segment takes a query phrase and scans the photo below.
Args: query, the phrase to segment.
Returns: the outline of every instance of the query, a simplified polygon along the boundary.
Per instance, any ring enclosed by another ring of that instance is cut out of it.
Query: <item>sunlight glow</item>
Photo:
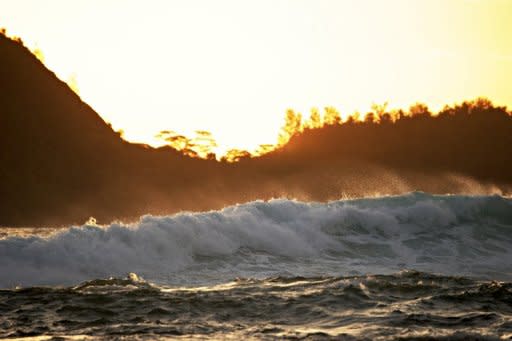
[[[197,130],[210,131],[218,144],[217,151],[222,152],[232,148],[255,150],[260,144],[276,144],[288,107],[309,117],[311,107],[337,107],[342,117],[356,110],[364,112],[374,103],[389,102],[391,108],[406,107],[418,101],[425,102],[434,110],[457,101],[485,96],[500,105],[512,105],[512,98],[509,83],[512,78],[512,1],[502,0],[473,1],[467,0],[394,0],[390,1],[284,0],[242,1],[238,0],[126,1],[116,0],[58,1],[17,0],[0,2],[0,27],[6,27],[8,33],[19,36],[61,78],[79,89],[80,96],[129,140],[156,145],[164,143],[155,135],[165,130],[192,137]]]

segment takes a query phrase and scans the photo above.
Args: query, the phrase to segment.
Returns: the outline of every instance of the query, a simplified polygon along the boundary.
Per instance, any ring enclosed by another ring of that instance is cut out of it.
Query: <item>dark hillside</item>
[[[282,196],[313,200],[326,200],[379,193],[391,194],[414,190],[434,192],[486,192],[497,189],[507,191],[512,183],[512,116],[503,108],[497,108],[485,101],[477,101],[446,109],[437,117],[431,117],[428,112],[417,112],[411,117],[403,117],[395,122],[383,114],[379,123],[354,121],[307,130],[295,136],[282,148],[258,158],[245,158],[236,164],[188,157],[169,147],[156,149],[126,142],[66,85],[34,57],[23,45],[0,34],[0,226],[37,226],[82,223],[92,215],[102,223],[116,219],[131,220],[145,213],[164,214],[187,210],[209,210],[238,202]]]
[[[149,204],[154,206],[154,187],[174,187],[178,185],[194,187],[210,168],[218,166],[214,162],[191,159],[169,148],[158,150],[127,143],[66,85],[47,69],[20,43],[0,35],[0,161],[1,167],[0,194],[2,204],[0,208],[0,225],[39,224],[52,224],[60,222],[82,222],[92,215],[103,219],[122,218],[132,214],[142,214]]]

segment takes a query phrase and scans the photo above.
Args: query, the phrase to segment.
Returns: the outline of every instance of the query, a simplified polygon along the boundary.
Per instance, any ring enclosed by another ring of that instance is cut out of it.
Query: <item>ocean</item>
[[[512,339],[512,199],[497,195],[487,196],[439,195],[415,192],[403,195],[335,201],[327,203],[305,202],[283,199],[249,202],[214,211],[195,213],[186,212],[169,216],[144,216],[136,223],[99,226],[93,223],[63,228],[0,228],[0,338],[72,339],[201,339],[424,340],[491,340]]]

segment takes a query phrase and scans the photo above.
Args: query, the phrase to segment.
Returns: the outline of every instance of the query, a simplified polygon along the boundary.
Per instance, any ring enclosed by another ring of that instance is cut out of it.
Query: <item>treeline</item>
[[[407,110],[401,109],[387,110],[387,102],[381,105],[377,104],[372,105],[372,110],[363,114],[356,112],[343,118],[335,107],[326,107],[322,116],[317,108],[313,108],[309,117],[305,119],[301,113],[297,113],[292,109],[287,110],[284,124],[279,135],[277,144],[265,149],[265,152],[248,154],[245,158],[261,156],[277,149],[286,149],[286,145],[292,140],[294,144],[299,144],[303,133],[308,139],[315,140],[309,144],[315,146],[324,151],[339,149],[336,145],[349,145],[354,142],[346,141],[352,130],[372,131],[372,137],[362,135],[357,137],[358,143],[365,143],[367,139],[371,140],[379,138],[374,133],[383,133],[392,127],[391,133],[395,133],[403,135],[402,130],[411,131],[418,125],[424,126],[426,120],[432,120],[430,126],[435,125],[435,130],[446,131],[450,130],[448,126],[453,125],[453,139],[459,140],[464,136],[458,136],[456,126],[459,122],[463,121],[463,125],[473,129],[480,129],[482,121],[486,121],[491,124],[504,123],[507,128],[512,112],[504,106],[496,106],[487,98],[482,97],[451,105],[447,105],[438,112],[432,112],[425,103],[416,103]],[[357,154],[363,149],[353,146],[351,150]],[[410,135],[409,142],[403,141],[409,145],[416,139]],[[421,129],[425,129],[424,134],[428,134],[428,124]],[[396,138],[390,137],[389,141],[396,141]],[[446,135],[445,142],[449,142]]]
[[[333,124],[325,124],[319,129],[306,126],[293,132],[289,142],[282,148],[285,154],[297,150],[302,156],[310,155],[342,158],[346,160],[363,160],[388,167],[404,169],[421,169],[425,171],[441,171],[459,172],[480,178],[504,181],[509,180],[512,163],[512,114],[506,107],[494,106],[490,100],[483,98],[444,107],[439,113],[432,113],[425,104],[416,104],[407,111],[402,110],[386,111],[384,106],[379,106],[360,119],[356,116],[350,116],[347,120]]]
[[[475,117],[480,115],[497,116],[512,116],[512,112],[505,107],[496,106],[487,98],[481,97],[474,100],[446,106],[439,112],[432,112],[425,103],[416,103],[407,110],[399,109],[387,110],[388,103],[372,105],[371,111],[362,114],[358,112],[353,113],[344,118],[335,107],[325,107],[322,114],[317,108],[312,108],[309,117],[305,118],[302,114],[291,109],[287,110],[284,119],[284,123],[276,140],[276,144],[262,144],[257,150],[251,151],[236,149],[228,150],[226,154],[218,158],[214,151],[217,146],[215,139],[209,131],[196,131],[196,136],[191,138],[169,131],[161,131],[156,137],[166,142],[166,144],[188,156],[206,159],[219,160],[225,162],[236,162],[259,157],[285,147],[291,139],[304,133],[309,134],[310,130],[332,127],[347,125],[365,126],[376,124],[388,125],[397,123],[401,126],[408,125],[412,122],[418,122],[426,118],[433,118],[440,122],[445,118],[451,117],[451,121],[456,121],[461,118],[466,119],[473,113]]]

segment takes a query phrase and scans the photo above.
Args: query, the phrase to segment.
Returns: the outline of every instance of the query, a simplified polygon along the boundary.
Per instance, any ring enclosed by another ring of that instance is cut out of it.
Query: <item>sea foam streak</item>
[[[341,276],[374,273],[386,274],[405,269],[411,269],[452,275],[456,274],[488,279],[512,280],[512,199],[496,196],[436,196],[423,193],[412,193],[407,195],[369,199],[344,200],[327,203],[307,203],[282,199],[265,202],[259,201],[228,207],[222,210],[202,213],[186,213],[170,216],[143,216],[138,223],[127,225],[119,223],[104,227],[87,225],[69,228],[49,237],[8,237],[0,241],[0,287],[44,285],[70,285],[91,279],[125,275],[132,271],[151,281],[174,285],[196,285],[227,281],[236,277],[303,276]]]

